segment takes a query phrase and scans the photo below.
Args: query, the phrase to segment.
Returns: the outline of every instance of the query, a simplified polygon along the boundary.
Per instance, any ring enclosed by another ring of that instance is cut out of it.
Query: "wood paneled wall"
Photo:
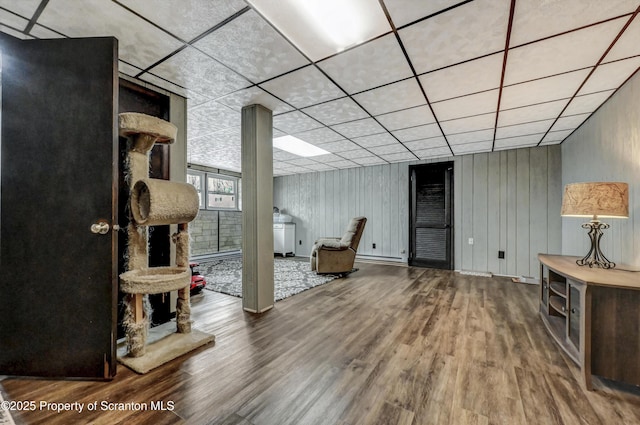
[[[635,76],[625,83],[608,101],[562,144],[563,184],[587,181],[620,181],[629,183],[629,219],[604,219],[612,227],[606,231],[601,241],[602,252],[613,262],[640,265],[640,72],[636,72]],[[580,218],[563,218],[562,235],[562,254],[584,256],[589,248],[589,242],[585,230],[580,227],[585,220]]]
[[[537,257],[538,252],[560,253],[560,228],[561,178],[560,147],[552,146],[454,157],[454,224],[455,268],[460,270],[487,271],[497,274],[535,276],[539,275]],[[308,255],[315,239],[325,236],[341,236],[350,218],[360,215],[366,216],[368,220],[358,252],[358,256],[377,257],[406,262],[409,237],[408,198],[409,194],[408,165],[428,162],[411,162],[278,177],[274,178],[274,205],[294,217],[296,225],[296,255]],[[505,250],[505,259],[498,259],[498,250]],[[467,244],[470,237],[474,238],[474,245]]]

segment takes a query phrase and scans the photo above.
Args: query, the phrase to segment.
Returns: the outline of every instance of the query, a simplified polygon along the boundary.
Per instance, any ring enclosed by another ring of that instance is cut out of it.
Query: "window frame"
[[[217,173],[191,169],[187,169],[187,175],[199,175],[202,183],[200,191],[196,186],[199,195],[201,204],[200,204],[199,209],[203,210],[220,211],[241,211],[241,202],[240,198],[241,182],[241,178],[233,176]],[[233,186],[234,206],[232,207],[217,207],[209,206],[209,197],[219,194],[224,195],[228,195],[230,193],[210,191],[209,184],[209,178],[231,181]]]

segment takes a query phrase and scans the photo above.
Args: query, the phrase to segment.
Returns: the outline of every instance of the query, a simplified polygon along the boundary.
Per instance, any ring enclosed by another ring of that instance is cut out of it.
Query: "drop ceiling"
[[[247,104],[260,103],[273,110],[274,137],[289,134],[327,150],[329,154],[305,159],[274,148],[274,175],[286,175],[561,143],[640,68],[640,0],[619,0],[370,0],[370,12],[385,18],[367,40],[337,54],[303,51],[282,34],[288,33],[265,19],[257,9],[242,0],[0,0],[0,30],[22,39],[101,36],[116,36],[119,41],[119,72],[188,98],[188,162],[240,172],[240,109]]]

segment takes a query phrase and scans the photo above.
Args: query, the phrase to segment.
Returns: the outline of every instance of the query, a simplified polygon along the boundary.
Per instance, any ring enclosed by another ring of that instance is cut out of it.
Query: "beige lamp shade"
[[[628,217],[628,184],[619,182],[587,182],[581,183],[566,184],[564,191],[561,214],[563,216],[590,217]]]

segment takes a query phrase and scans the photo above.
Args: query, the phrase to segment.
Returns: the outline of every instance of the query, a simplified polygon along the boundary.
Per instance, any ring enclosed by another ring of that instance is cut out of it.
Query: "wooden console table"
[[[575,263],[578,257],[539,254],[540,268],[540,315],[548,331],[558,344],[580,367],[586,389],[592,390],[591,375],[640,386],[640,272],[633,272],[616,269],[602,269],[579,266]]]

